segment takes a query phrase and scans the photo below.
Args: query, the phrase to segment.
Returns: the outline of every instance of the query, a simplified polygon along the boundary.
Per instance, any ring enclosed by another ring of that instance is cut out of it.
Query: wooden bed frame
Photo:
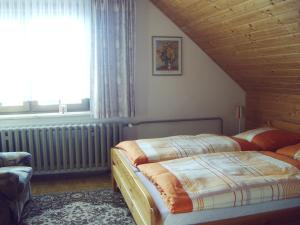
[[[113,190],[116,191],[120,190],[126,202],[137,225],[162,225],[163,223],[160,213],[147,189],[134,172],[125,157],[121,152],[122,150],[113,147],[111,152],[112,166],[112,180]],[[210,222],[201,224],[210,225],[276,225],[300,225],[300,207],[293,208],[246,216]],[[272,121],[268,123],[274,127],[296,132],[300,134],[300,124],[296,124],[282,121]]]

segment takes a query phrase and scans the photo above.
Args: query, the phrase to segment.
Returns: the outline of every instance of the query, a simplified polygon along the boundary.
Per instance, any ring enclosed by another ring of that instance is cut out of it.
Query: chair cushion
[[[11,166],[9,167],[1,167],[0,169],[0,173],[9,173],[17,175],[19,178],[18,186],[17,188],[17,192],[19,193],[23,192],[23,191],[25,187],[29,182],[32,176],[32,169],[31,167],[17,166]]]

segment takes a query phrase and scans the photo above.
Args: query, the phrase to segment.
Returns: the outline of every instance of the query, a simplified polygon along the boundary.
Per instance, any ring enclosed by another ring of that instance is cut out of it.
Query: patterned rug
[[[103,189],[102,190],[90,191],[75,192],[55,194],[50,194],[33,197],[33,201],[29,202],[24,210],[23,221],[20,225],[76,225],[88,225],[113,224],[135,225],[134,221],[130,214],[126,204],[123,199],[120,193],[113,193],[111,190]]]

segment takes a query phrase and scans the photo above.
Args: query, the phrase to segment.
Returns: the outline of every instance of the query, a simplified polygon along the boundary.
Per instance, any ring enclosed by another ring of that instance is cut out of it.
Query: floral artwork
[[[153,75],[181,75],[182,73],[181,52],[182,38],[178,37],[153,37],[152,39],[153,57]]]

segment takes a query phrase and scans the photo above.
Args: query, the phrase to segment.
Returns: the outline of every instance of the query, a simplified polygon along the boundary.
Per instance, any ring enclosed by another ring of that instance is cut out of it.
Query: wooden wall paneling
[[[269,29],[277,27],[277,28],[284,27],[285,24],[291,24],[299,21],[300,17],[299,16],[299,12],[295,12],[293,9],[290,13],[279,16],[275,18],[270,17],[263,20],[251,23],[249,23],[237,26],[233,26],[228,24],[223,24],[219,26],[215,27],[207,28],[207,30],[202,29],[197,29],[193,30],[194,35],[198,35],[205,34],[206,35],[208,39],[213,38],[219,38],[232,36],[239,35],[245,35],[249,33],[250,32],[261,31],[265,29]]]
[[[161,10],[167,14],[170,12],[172,13],[168,15],[174,14],[179,15],[176,18],[179,25],[183,25],[179,21],[184,21],[183,17],[188,18],[186,26],[190,26],[194,24],[193,23],[199,21],[197,20],[205,19],[208,17],[212,17],[216,16],[231,7],[245,3],[248,1],[234,0],[224,0],[212,1],[206,0],[198,1],[200,0],[186,1],[180,1],[179,6],[178,4],[174,7],[171,3],[176,1],[153,0],[155,1],[151,1],[158,6]],[[198,16],[201,15],[201,17]]]
[[[243,78],[247,79],[247,78],[256,80],[264,77],[299,77],[300,71],[299,69],[290,69],[282,70],[284,69],[272,70],[262,70],[258,72],[257,73],[256,68],[251,68],[253,69],[241,70],[230,70],[230,73],[234,76],[239,76],[242,80]]]
[[[259,47],[261,48],[255,47],[249,47],[252,45],[248,45],[248,48],[240,49],[237,48],[239,47],[225,47],[221,50],[223,51],[215,50],[216,51],[207,50],[207,53],[216,55],[221,56],[228,56],[228,54],[232,54],[233,52],[233,56],[239,56],[241,55],[247,57],[253,57],[253,55],[260,56],[265,56],[282,55],[287,54],[285,55],[300,53],[300,43],[294,44],[284,44],[284,42],[280,42],[282,43],[274,46],[271,46],[265,45],[265,47]]]
[[[275,12],[279,7],[281,12],[283,8],[288,8],[286,7],[280,7],[282,5],[289,4],[296,0],[289,0],[288,2],[284,2],[280,0],[275,1],[278,3],[283,3],[275,6],[270,4],[270,0],[254,1],[249,0],[247,1],[236,1],[235,4],[226,4],[226,1],[216,1],[209,4],[205,3],[210,6],[210,10],[207,10],[207,8],[202,8],[202,10],[198,12],[198,16],[190,19],[194,19],[188,25],[183,28],[187,29],[194,26],[200,27],[202,28],[214,26],[226,23],[243,23],[247,22],[247,18],[254,16],[258,17],[257,10],[260,10],[262,17],[270,16],[270,8],[273,8]],[[198,17],[200,13],[201,17]]]
[[[288,54],[274,55],[270,55],[260,56],[253,53],[253,56],[248,57],[238,56],[232,56],[228,57],[229,54],[223,55],[221,56],[217,55],[213,57],[218,61],[219,60],[223,62],[224,64],[228,64],[230,66],[233,62],[240,65],[247,65],[255,63],[256,65],[269,64],[287,63],[291,64],[295,64],[295,66],[300,63],[299,62],[300,54],[298,53]]]
[[[299,22],[295,22],[290,24],[286,24],[283,26],[279,26],[272,28],[268,28],[261,30],[254,31],[250,31],[246,33],[240,34],[236,34],[228,36],[221,35],[213,37],[207,38],[203,34],[197,37],[193,32],[193,35],[196,43],[204,49],[215,48],[221,48],[225,46],[236,46],[240,44],[251,43],[262,41],[273,38],[279,38],[288,35],[299,35],[300,31],[300,26]],[[295,40],[291,40],[291,42],[285,42],[288,43],[297,43],[298,39],[296,36]],[[272,45],[275,46],[276,44]]]
[[[295,20],[298,17],[297,8],[296,6],[300,3],[294,2],[290,2],[291,8],[279,7],[277,11],[272,9],[273,10],[267,10],[268,13],[263,12],[258,13],[256,10],[250,13],[247,11],[244,13],[239,14],[236,18],[229,15],[224,16],[223,20],[213,17],[212,22],[206,21],[202,26],[197,26],[196,31],[199,30],[203,32],[210,32],[215,31],[222,28],[222,32],[227,30],[228,26],[232,32],[232,27],[237,32],[241,29],[238,27],[245,27],[253,30],[262,28],[266,28],[266,25],[271,26],[275,26],[273,25],[288,23]],[[255,17],[255,21],[252,21],[253,17]],[[229,18],[227,20],[224,18]]]
[[[243,69],[247,70],[256,67],[257,70],[268,70],[287,69],[292,69],[290,68],[296,69],[300,69],[300,64],[298,63],[279,63],[273,64],[275,63],[267,64],[256,64],[256,62],[254,62],[250,64],[238,64],[233,62],[230,64],[222,64],[220,65],[224,65],[223,68],[226,71],[230,69]]]
[[[256,50],[268,48],[278,48],[282,46],[287,46],[291,45],[288,43],[296,43],[296,45],[299,45],[300,35],[300,33],[292,33],[291,34],[284,31],[284,33],[288,33],[287,34],[276,36],[278,35],[272,35],[271,37],[267,38],[261,38],[258,40],[251,40],[243,38],[240,43],[236,40],[234,43],[231,37],[231,40],[227,39],[223,39],[219,44],[217,40],[213,40],[213,43],[214,47],[208,48],[207,47],[207,52],[210,54],[215,54],[219,52],[230,51],[235,51],[233,50],[239,51]],[[207,41],[206,45],[209,45]],[[299,32],[300,32],[300,26],[299,28]]]
[[[300,122],[300,95],[286,94],[278,94],[262,92],[249,92],[246,99],[247,103],[246,110],[246,122],[248,127],[255,127],[268,120],[273,119],[285,120],[286,121]]]

